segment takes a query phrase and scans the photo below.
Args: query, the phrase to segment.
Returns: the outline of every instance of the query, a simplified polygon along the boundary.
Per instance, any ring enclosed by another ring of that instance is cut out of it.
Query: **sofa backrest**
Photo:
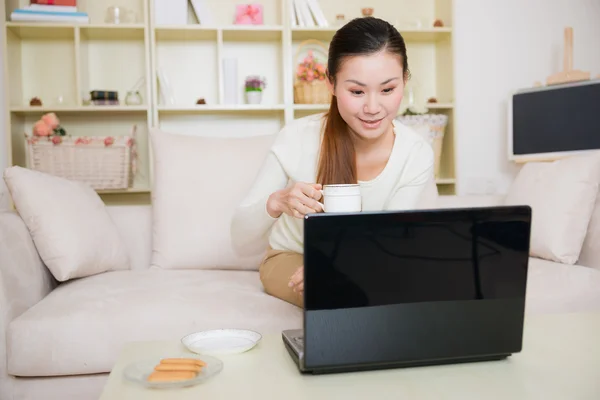
[[[131,257],[131,269],[138,270],[148,269],[151,263],[152,243],[152,232],[153,228],[152,219],[152,207],[149,205],[111,205],[107,207],[109,213],[114,220]],[[501,203],[502,196],[497,195],[495,196],[439,196],[437,202],[436,207],[444,208],[467,207],[473,206],[494,205]],[[198,228],[203,228],[199,223]],[[225,224],[229,221],[223,221]]]
[[[130,257],[131,270],[141,270],[148,269],[150,265],[152,246],[152,209],[150,205],[133,205],[121,206],[114,205],[106,207],[116,225]]]
[[[594,211],[590,220],[587,232],[579,258],[576,264],[593,268],[600,270],[600,194],[596,200]],[[438,208],[457,208],[502,205],[504,202],[504,195],[464,195],[460,196],[439,196],[437,204]]]

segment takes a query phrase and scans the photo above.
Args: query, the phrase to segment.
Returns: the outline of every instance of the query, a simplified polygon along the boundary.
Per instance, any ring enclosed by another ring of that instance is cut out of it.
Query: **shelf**
[[[426,103],[425,107],[426,107],[429,109],[452,109],[454,108],[454,104],[452,103]]]
[[[324,111],[329,110],[330,106],[329,104],[294,104],[293,106],[294,110],[303,111]]]
[[[145,24],[76,24],[54,23],[29,23],[7,22],[6,26],[8,31],[12,32],[17,37],[23,39],[70,39],[74,38],[74,33],[76,29],[80,29],[83,35],[91,39],[144,39]]]
[[[54,40],[74,39],[75,33],[75,25],[71,24],[32,23],[7,22],[6,25],[7,32],[14,34],[17,38],[22,39]]]
[[[35,113],[58,112],[79,112],[83,113],[88,112],[147,112],[149,107],[144,105],[138,106],[129,106],[125,105],[115,106],[96,106],[92,105],[88,106],[43,106],[39,107],[25,106],[16,106],[10,107],[10,111],[16,113]]]
[[[193,25],[167,25],[155,27],[155,32],[156,40],[216,40],[218,30],[215,28],[207,27],[199,25]]]
[[[293,76],[297,62],[296,51],[303,40],[316,39],[327,45],[340,27],[295,27],[290,25],[289,0],[263,0],[265,25],[233,25],[236,1],[205,0],[213,15],[214,24],[200,23],[191,6],[187,5],[187,16],[177,25],[156,25],[154,0],[118,0],[117,4],[135,12],[137,23],[104,24],[108,4],[102,1],[81,0],[80,9],[90,15],[90,23],[21,22],[5,21],[6,52],[8,105],[7,110],[10,154],[7,162],[21,164],[25,158],[22,135],[29,131],[43,113],[56,112],[68,133],[74,135],[110,134],[121,135],[129,133],[133,124],[138,125],[138,167],[141,172],[132,189],[97,191],[114,205],[124,201],[149,203],[152,181],[149,129],[157,127],[169,131],[210,136],[244,136],[275,133],[295,119],[329,111],[330,104],[294,104]],[[398,29],[406,40],[413,79],[407,83],[401,113],[411,97],[423,112],[449,116],[444,139],[439,173],[442,178],[436,180],[439,193],[455,192],[454,72],[452,0],[410,0],[401,4],[384,0],[373,0],[367,6],[374,7],[376,16],[386,19]],[[348,21],[360,15],[361,4],[337,0],[318,2],[325,16],[332,25],[337,14],[344,14]],[[245,104],[244,79],[249,75],[259,75],[266,78],[267,86],[260,105]],[[118,90],[122,106],[82,105],[90,90]],[[223,70],[224,60],[237,59],[236,73],[237,104],[225,104],[227,80]],[[126,92],[144,77],[144,85],[140,89],[144,106],[128,106],[124,104]],[[30,107],[28,102],[34,96],[42,99],[44,106]],[[433,20],[440,18],[448,26],[433,29]],[[170,88],[171,98],[163,98],[164,84]],[[440,103],[425,103],[433,95]],[[46,63],[40,69],[40,60],[60,60]],[[196,105],[201,97],[208,104]]]
[[[452,32],[452,29],[447,27],[443,27],[439,28],[417,29],[398,29],[406,42],[433,42],[449,38]],[[292,30],[292,40],[300,40],[315,39],[327,42],[331,41],[338,28],[334,27],[294,27]]]
[[[121,24],[117,25],[107,24],[96,24],[92,25],[87,25],[79,27],[82,37],[92,40],[143,40],[145,35],[145,26],[142,24]]]
[[[266,41],[281,40],[283,29],[281,26],[262,26],[242,25],[236,26],[232,26],[221,29],[224,41],[248,41],[252,40],[259,41]]]
[[[283,105],[259,105],[242,104],[238,105],[211,105],[177,106],[170,106],[158,105],[158,112],[169,113],[212,113],[217,112],[234,113],[245,112],[243,113],[254,112],[268,112],[283,111],[286,107]]]
[[[223,40],[230,41],[267,41],[280,40],[282,36],[283,26],[234,25],[221,27],[214,27],[190,24],[188,25],[166,25],[155,27],[156,39],[159,40],[216,40],[219,32],[222,33]]]

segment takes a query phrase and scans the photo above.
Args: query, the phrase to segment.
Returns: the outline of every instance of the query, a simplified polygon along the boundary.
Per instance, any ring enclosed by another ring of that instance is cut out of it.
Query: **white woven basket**
[[[432,147],[434,151],[434,174],[436,178],[439,178],[442,151],[443,149],[443,139],[445,134],[445,130],[448,122],[448,116],[443,114],[422,114],[418,115],[409,115],[397,117],[397,119],[405,125],[410,127],[426,139]]]
[[[27,161],[27,167],[31,169],[68,179],[85,183],[97,190],[126,189],[132,186],[135,172],[135,135],[114,137],[108,136],[78,137],[67,136],[46,138],[42,137],[26,137]]]

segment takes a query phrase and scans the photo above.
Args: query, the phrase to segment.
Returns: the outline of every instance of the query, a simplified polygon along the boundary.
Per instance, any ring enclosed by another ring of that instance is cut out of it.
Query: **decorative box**
[[[263,4],[253,3],[255,4],[240,4],[236,5],[235,18],[234,23],[241,25],[263,25]]]

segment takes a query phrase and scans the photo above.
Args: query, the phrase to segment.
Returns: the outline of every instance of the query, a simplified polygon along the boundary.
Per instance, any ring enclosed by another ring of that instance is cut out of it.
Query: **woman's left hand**
[[[304,290],[304,282],[303,280],[304,276],[303,269],[303,265],[296,270],[296,271],[290,278],[290,280],[288,284],[289,287],[293,289],[294,292],[302,294]]]

